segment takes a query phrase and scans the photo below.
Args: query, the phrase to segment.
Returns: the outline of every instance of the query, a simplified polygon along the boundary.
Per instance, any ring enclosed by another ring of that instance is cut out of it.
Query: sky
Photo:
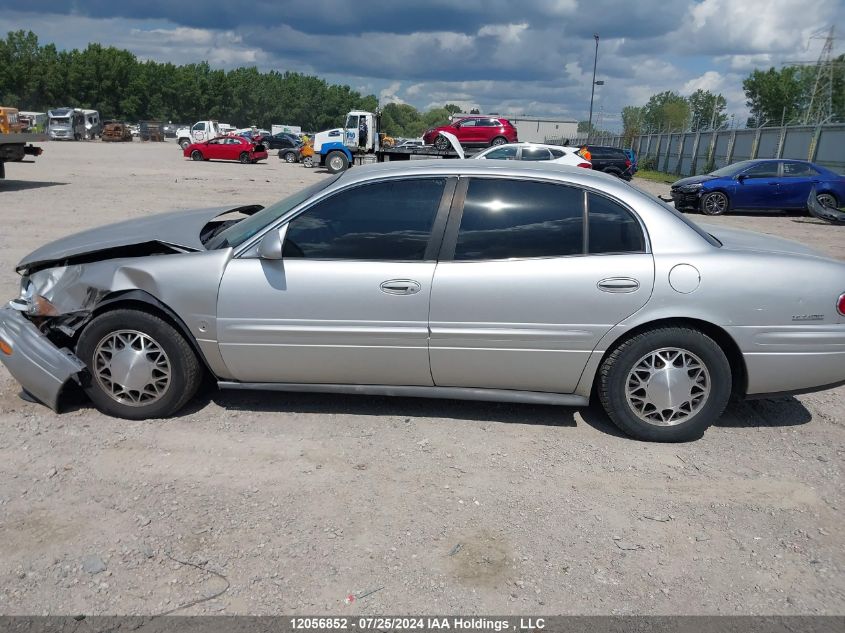
[[[52,42],[62,49],[82,48],[93,41],[130,50],[140,58],[181,63],[204,61],[222,69],[253,65],[262,70],[295,71],[318,75],[331,82],[347,84],[365,94],[376,94],[382,103],[405,102],[423,110],[449,103],[482,111],[587,120],[597,33],[599,37],[596,78],[605,83],[595,89],[593,122],[605,129],[621,130],[621,107],[642,104],[654,93],[672,89],[686,95],[701,87],[724,95],[739,125],[748,115],[741,81],[755,68],[779,67],[785,62],[817,59],[824,40],[816,36],[835,25],[839,37],[833,50],[838,54],[845,48],[845,0],[354,0],[257,0],[247,3],[219,0],[30,0],[5,7],[0,16],[0,33],[16,29],[34,30],[42,44]]]

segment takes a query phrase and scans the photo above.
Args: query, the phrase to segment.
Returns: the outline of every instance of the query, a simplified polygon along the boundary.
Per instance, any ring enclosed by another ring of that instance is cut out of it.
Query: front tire
[[[250,156],[249,156],[248,152],[241,152],[239,156],[239,162],[243,164],[247,164],[251,162]]]
[[[292,151],[288,151],[283,154],[282,157],[285,162],[291,164],[296,162],[296,153]]]
[[[440,151],[444,151],[449,149],[451,145],[449,141],[446,137],[442,136],[438,136],[434,141],[433,145],[436,149]]]
[[[187,139],[181,139],[179,142],[180,147],[184,150],[192,143]]]
[[[202,161],[203,157],[202,153],[198,150],[193,150],[191,154],[191,159],[194,161]]]
[[[708,193],[701,198],[701,212],[706,215],[713,216],[717,216],[725,214],[729,208],[729,200],[726,194],[717,191],[715,192]]]
[[[613,422],[625,433],[639,440],[665,442],[681,442],[699,438],[721,415],[731,395],[732,380],[731,367],[723,351],[713,339],[698,330],[680,327],[665,327],[641,333],[622,343],[602,363],[598,378],[598,394],[605,410]]]
[[[344,171],[348,168],[349,162],[347,157],[343,152],[333,151],[328,154],[325,160],[325,165],[329,172],[333,174]]]
[[[108,415],[133,420],[168,417],[176,413],[195,395],[202,378],[202,368],[196,355],[187,341],[172,325],[155,315],[133,309],[119,309],[96,316],[83,330],[76,348],[77,355],[87,366],[91,375],[85,391],[97,409]]]

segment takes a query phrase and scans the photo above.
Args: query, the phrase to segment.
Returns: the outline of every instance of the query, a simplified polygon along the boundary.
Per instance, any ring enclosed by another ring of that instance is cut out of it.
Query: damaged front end
[[[195,333],[204,332],[216,313],[216,292],[222,272],[231,254],[229,249],[207,251],[203,246],[220,230],[257,211],[262,207],[235,207],[184,212],[148,217],[81,233],[47,245],[25,257],[16,268],[21,275],[20,295],[0,310],[0,360],[25,391],[57,412],[62,391],[70,382],[84,387],[89,377],[85,363],[73,353],[80,333],[91,319],[110,304],[129,300],[146,303],[171,317],[196,346],[200,354],[215,347],[212,335],[205,341],[194,341]],[[234,212],[240,217],[235,220],[228,215]]]
[[[12,375],[26,391],[43,403],[57,411],[59,404],[59,397],[65,385],[72,379],[80,382],[85,379],[86,366],[69,349],[58,347],[43,334],[34,323],[25,317],[22,312],[10,306],[0,308],[0,359]]]

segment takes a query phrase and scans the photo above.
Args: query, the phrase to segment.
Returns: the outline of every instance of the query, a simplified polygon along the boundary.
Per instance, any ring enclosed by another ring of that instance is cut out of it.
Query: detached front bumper
[[[38,330],[39,329],[20,312],[9,307],[0,308],[0,342],[4,343],[0,352],[0,360],[24,389],[40,401],[58,411],[59,396],[64,385],[78,374],[86,370],[85,365],[67,348],[60,349]]]
[[[686,192],[675,189],[672,189],[670,194],[677,209],[685,208],[698,209],[700,198],[700,191],[692,192]]]

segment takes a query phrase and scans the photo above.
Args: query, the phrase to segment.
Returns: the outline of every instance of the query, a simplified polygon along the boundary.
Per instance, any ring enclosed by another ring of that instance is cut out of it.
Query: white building
[[[577,137],[577,120],[557,119],[549,117],[539,117],[524,115],[492,114],[479,114],[460,113],[452,116],[452,120],[470,116],[486,116],[507,118],[517,129],[519,141],[543,143],[552,140],[563,140]]]

